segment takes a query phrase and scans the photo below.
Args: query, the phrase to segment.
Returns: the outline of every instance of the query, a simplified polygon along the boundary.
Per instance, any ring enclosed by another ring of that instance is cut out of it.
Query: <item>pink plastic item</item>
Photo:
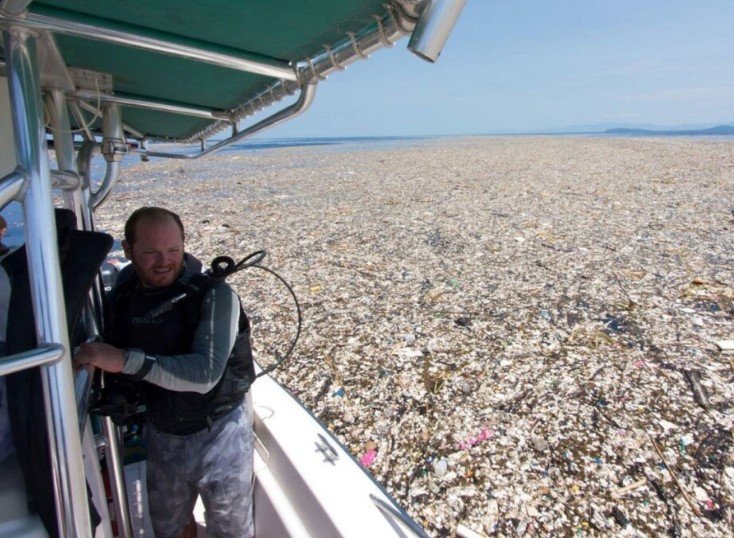
[[[375,460],[378,452],[374,449],[370,449],[364,453],[360,459],[360,463],[365,467],[370,467]]]
[[[482,429],[477,436],[468,438],[461,442],[457,444],[458,449],[463,450],[467,450],[473,446],[479,443],[488,439],[492,436],[492,431],[491,433],[485,425]]]

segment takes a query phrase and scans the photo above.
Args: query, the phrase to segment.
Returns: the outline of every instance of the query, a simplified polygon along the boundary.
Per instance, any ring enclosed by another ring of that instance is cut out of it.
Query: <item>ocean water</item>
[[[452,137],[428,136],[383,136],[379,137],[334,137],[267,139],[246,141],[240,144],[234,144],[221,151],[226,152],[247,151],[293,147],[299,147],[318,146],[324,149],[329,149],[338,151],[371,150],[378,150],[398,147],[402,148],[411,147],[426,141]]]
[[[669,131],[670,132],[652,133],[585,133],[580,135],[595,138],[687,138],[695,140],[728,141],[734,141],[734,135],[714,135],[692,134],[684,132],[680,133]]]
[[[411,147],[430,140],[456,137],[434,136],[383,136],[381,137],[324,137],[304,138],[254,139],[230,145],[220,150],[218,154],[227,154],[239,152],[258,151],[286,148],[301,147],[315,147],[328,151],[353,151],[366,150],[377,151],[385,149]],[[173,153],[179,153],[183,154],[198,151],[198,147],[193,149],[189,146],[180,145],[156,148]],[[152,161],[160,159],[156,157],[150,160]]]

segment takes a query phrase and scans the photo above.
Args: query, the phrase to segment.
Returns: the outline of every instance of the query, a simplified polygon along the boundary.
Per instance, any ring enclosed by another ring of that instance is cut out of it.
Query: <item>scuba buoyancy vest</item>
[[[119,347],[135,347],[153,355],[173,355],[190,353],[194,335],[200,320],[202,303],[206,294],[222,279],[204,274],[195,274],[186,282],[177,281],[162,290],[143,288],[134,274],[113,290],[108,327],[110,342]],[[150,419],[159,430],[176,435],[186,435],[209,427],[213,421],[241,403],[255,376],[250,340],[251,335],[249,321],[239,301],[240,310],[238,333],[223,374],[215,386],[205,394],[168,390],[144,381],[133,381],[139,388]],[[130,378],[141,379],[148,370],[144,369]]]

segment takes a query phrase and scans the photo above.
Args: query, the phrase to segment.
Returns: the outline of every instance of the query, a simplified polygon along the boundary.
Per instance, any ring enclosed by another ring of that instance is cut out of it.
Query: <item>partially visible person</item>
[[[4,255],[9,252],[9,247],[8,247],[2,243],[2,239],[3,239],[7,231],[7,223],[4,217],[0,216],[0,256]]]
[[[0,464],[14,450],[7,408],[7,404],[5,390],[5,381],[4,377],[0,377]],[[10,296],[10,284],[4,268],[0,267],[0,356],[5,356],[5,336]],[[7,231],[7,223],[4,218],[0,215],[0,257],[8,252],[10,249],[1,242]]]
[[[147,482],[150,514],[156,538],[176,538],[183,532],[190,519],[197,495],[201,495],[206,511],[207,534],[218,537],[248,537],[254,535],[252,515],[253,443],[252,425],[244,408],[244,393],[238,392],[232,379],[233,360],[230,356],[238,331],[240,308],[237,294],[223,281],[196,291],[204,278],[193,269],[194,264],[184,252],[184,227],[178,215],[163,208],[145,207],[135,211],[126,222],[123,248],[135,272],[116,284],[112,291],[110,327],[110,343],[84,343],[74,357],[75,367],[93,365],[109,372],[126,374],[141,382],[151,423],[147,439]]]

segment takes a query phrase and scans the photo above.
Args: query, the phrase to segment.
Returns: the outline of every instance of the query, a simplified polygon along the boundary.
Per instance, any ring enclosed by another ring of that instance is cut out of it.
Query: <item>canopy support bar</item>
[[[105,176],[102,183],[96,191],[91,191],[91,179],[87,175],[85,186],[89,188],[90,197],[89,202],[89,207],[94,210],[104,202],[116,183],[119,175],[121,161],[127,150],[122,127],[121,112],[118,105],[109,103],[104,106],[103,121],[103,140],[101,150],[107,164]],[[88,175],[91,167],[87,166]]]
[[[21,170],[17,169],[12,172],[0,180],[0,207],[5,207],[6,204],[13,200],[19,199],[19,196],[22,191],[26,178],[26,174]]]
[[[230,115],[224,111],[213,110],[191,105],[187,105],[164,100],[150,99],[142,98],[132,95],[118,93],[114,94],[102,93],[98,93],[92,90],[85,90],[83,89],[73,92],[72,97],[85,100],[94,101],[99,101],[105,103],[113,103],[124,106],[161,111],[190,116],[198,117],[210,120],[226,120]]]
[[[44,400],[59,534],[66,536],[92,536],[82,456],[81,441],[76,414],[73,378],[57,244],[55,238],[55,222],[45,132],[35,38],[22,28],[10,27],[3,35],[18,166],[27,172],[28,186],[23,199],[26,247],[38,346],[60,345],[64,352],[60,361],[41,368]]]
[[[72,111],[75,105],[91,113],[96,117],[100,114],[96,107],[82,100],[77,101],[71,101]],[[132,137],[143,140],[142,139],[146,138],[146,135],[137,129],[124,122],[123,121],[122,126],[124,131],[129,133]],[[93,136],[87,140],[95,141]],[[83,114],[81,117],[83,118]]]
[[[226,68],[268,76],[275,78],[296,81],[297,77],[296,72],[287,62],[214,44],[116,22],[113,29],[109,27],[109,21],[92,17],[85,17],[88,23],[77,22],[64,17],[62,11],[43,7],[44,14],[29,12],[22,18],[9,18],[7,14],[0,14],[0,23],[16,25],[34,29],[47,30],[84,39],[96,40],[202,62]]]
[[[78,103],[73,101],[69,102],[69,107],[82,134],[85,140],[94,140],[94,136],[90,128],[84,115],[81,111]]]
[[[74,212],[82,221],[77,223],[78,227],[83,228],[83,215],[84,210],[76,161],[73,136],[71,129],[68,110],[65,97],[61,90],[54,89],[46,94],[46,103],[50,118],[50,125],[54,141],[54,148],[59,172],[75,177],[76,181],[71,183],[67,188],[63,189],[64,206]]]
[[[27,7],[31,2],[33,0],[2,0],[0,3],[0,15],[17,16],[22,15],[26,11]]]
[[[50,345],[7,356],[0,358],[0,376],[5,376],[30,368],[55,363],[63,357],[64,349],[57,345]]]
[[[277,125],[298,115],[305,111],[310,105],[314,98],[316,90],[316,83],[312,82],[304,86],[297,102],[279,111],[248,128],[235,134],[227,139],[219,142],[197,153],[189,154],[180,154],[150,151],[140,151],[139,153],[145,156],[152,157],[164,157],[182,159],[195,159],[219,150],[236,142],[244,139],[268,128]]]

